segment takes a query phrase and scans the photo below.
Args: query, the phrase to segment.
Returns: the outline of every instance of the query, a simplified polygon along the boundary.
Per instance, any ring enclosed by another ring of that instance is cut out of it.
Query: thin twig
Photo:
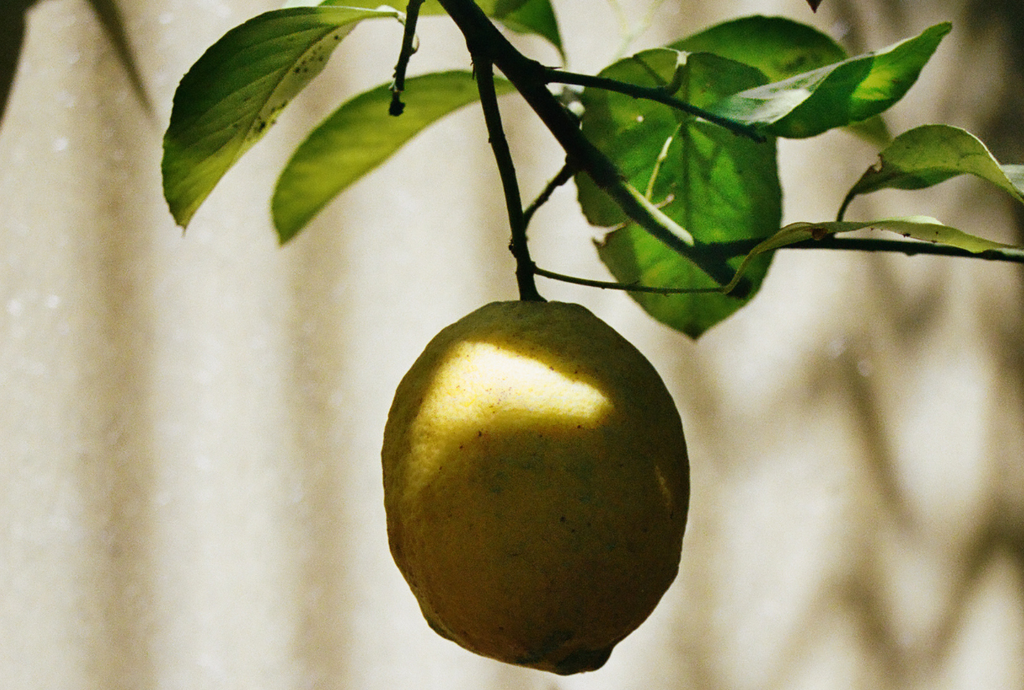
[[[753,126],[744,124],[715,114],[674,97],[666,87],[645,87],[598,76],[573,73],[547,67],[546,72],[547,83],[559,83],[600,89],[623,94],[635,98],[654,101],[682,111],[722,127],[736,134],[747,137],[758,143],[764,143],[768,139]]]
[[[874,252],[901,253],[908,256],[921,255],[944,256],[1016,263],[1024,263],[1024,248],[1009,247],[987,250],[975,253],[954,246],[916,240],[905,240],[866,238],[847,238],[831,236],[818,240],[808,240],[785,246],[780,249],[825,249]]]
[[[952,246],[911,240],[896,240],[865,238],[843,238],[833,236],[818,240],[807,240],[782,247],[776,251],[795,249],[825,249],[849,251],[900,253],[910,256],[921,254],[926,255],[955,257],[1024,264],[1024,249],[1012,248],[993,249],[975,253]],[[534,265],[533,271],[536,275],[563,282],[597,288],[666,295],[679,294],[723,293],[723,288],[676,288],[648,286],[637,283],[627,284],[593,280],[553,272]],[[707,250],[730,258],[743,256],[756,246],[761,240],[752,239],[706,245]]]
[[[696,288],[665,288],[641,285],[637,283],[627,284],[587,279],[553,272],[534,265],[533,270],[536,275],[563,282],[602,289],[612,289],[630,292],[649,293],[667,295],[679,294],[722,293],[722,287]]]
[[[1014,263],[1024,263],[1024,248],[1007,247],[974,253],[954,246],[917,240],[905,240],[858,237],[844,237],[830,235],[818,240],[810,239],[783,246],[774,251],[794,249],[817,249],[893,253],[900,253],[908,256],[923,255],[969,258]],[[764,240],[754,238],[707,244],[702,246],[706,253],[725,259],[745,256]]]
[[[516,274],[520,298],[525,301],[543,301],[535,285],[533,265],[529,252],[526,234],[527,223],[523,208],[513,160],[503,128],[494,83],[493,65],[489,62],[477,60],[474,65],[478,89],[490,142],[502,182],[511,232],[510,249],[517,262]]]
[[[389,114],[393,116],[400,116],[404,110],[404,104],[401,99],[401,95],[404,90],[407,67],[412,55],[415,51],[416,36],[415,32],[420,8],[424,0],[409,0],[407,8],[401,49],[394,73],[394,80],[391,87],[392,99],[389,108]]]

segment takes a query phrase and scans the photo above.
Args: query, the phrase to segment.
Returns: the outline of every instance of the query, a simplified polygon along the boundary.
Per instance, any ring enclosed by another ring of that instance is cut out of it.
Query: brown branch
[[[651,205],[626,180],[614,164],[582,134],[577,121],[547,89],[548,69],[539,63],[526,57],[511,44],[472,0],[438,0],[465,36],[474,63],[490,62],[506,76],[560,144],[573,164],[590,176],[594,183],[612,198],[627,216],[673,250],[690,260],[719,285],[728,284],[734,275],[733,269],[724,262],[705,255],[687,232]],[[744,279],[734,292],[739,297],[749,292],[750,283]]]
[[[713,113],[672,96],[670,90],[662,87],[646,87],[597,76],[574,73],[548,68],[548,83],[557,83],[588,87],[619,93],[639,99],[654,101],[700,118],[733,132],[738,135],[747,137],[759,143],[764,143],[768,139],[753,126],[740,123]]]
[[[409,0],[407,8],[402,44],[394,72],[394,80],[391,87],[392,99],[389,108],[389,114],[393,116],[401,116],[405,106],[401,99],[401,95],[404,90],[407,67],[410,59],[416,48],[416,38],[415,34],[420,8],[424,0]]]
[[[503,187],[511,232],[510,250],[515,258],[517,266],[516,273],[520,299],[524,301],[544,301],[536,287],[533,270],[533,263],[530,257],[526,234],[527,220],[524,214],[514,163],[503,128],[494,83],[493,66],[489,62],[478,59],[474,65],[477,83],[490,143],[493,151]]]

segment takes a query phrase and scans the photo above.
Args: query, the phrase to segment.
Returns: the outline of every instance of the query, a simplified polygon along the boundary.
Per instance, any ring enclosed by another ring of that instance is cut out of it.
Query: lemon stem
[[[503,187],[511,232],[510,250],[516,261],[516,276],[520,299],[524,301],[545,301],[536,288],[532,261],[530,257],[526,235],[527,219],[524,212],[513,159],[503,128],[494,85],[493,64],[479,51],[475,51],[470,41],[470,50],[474,57],[474,69],[490,143],[493,151]]]

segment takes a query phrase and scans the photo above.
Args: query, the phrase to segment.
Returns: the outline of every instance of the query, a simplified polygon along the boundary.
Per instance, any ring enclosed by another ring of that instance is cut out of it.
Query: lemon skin
[[[390,550],[432,629],[470,650],[501,661],[564,674],[593,670],[604,664],[615,645],[647,619],[677,574],[689,499],[688,459],[681,421],[669,392],[649,361],[617,332],[580,305],[552,302],[495,302],[481,308],[439,332],[399,384],[386,424],[382,454],[385,504]]]

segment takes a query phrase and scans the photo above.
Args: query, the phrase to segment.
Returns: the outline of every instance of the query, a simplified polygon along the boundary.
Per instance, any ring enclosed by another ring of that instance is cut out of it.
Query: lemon
[[[543,302],[493,302],[439,332],[399,384],[385,427],[382,455],[385,504],[390,550],[433,630],[476,653],[502,661],[563,674],[594,670],[605,663],[615,645],[647,619],[677,574],[689,497],[688,461],[681,421],[669,392],[650,362],[617,332],[580,305]]]

